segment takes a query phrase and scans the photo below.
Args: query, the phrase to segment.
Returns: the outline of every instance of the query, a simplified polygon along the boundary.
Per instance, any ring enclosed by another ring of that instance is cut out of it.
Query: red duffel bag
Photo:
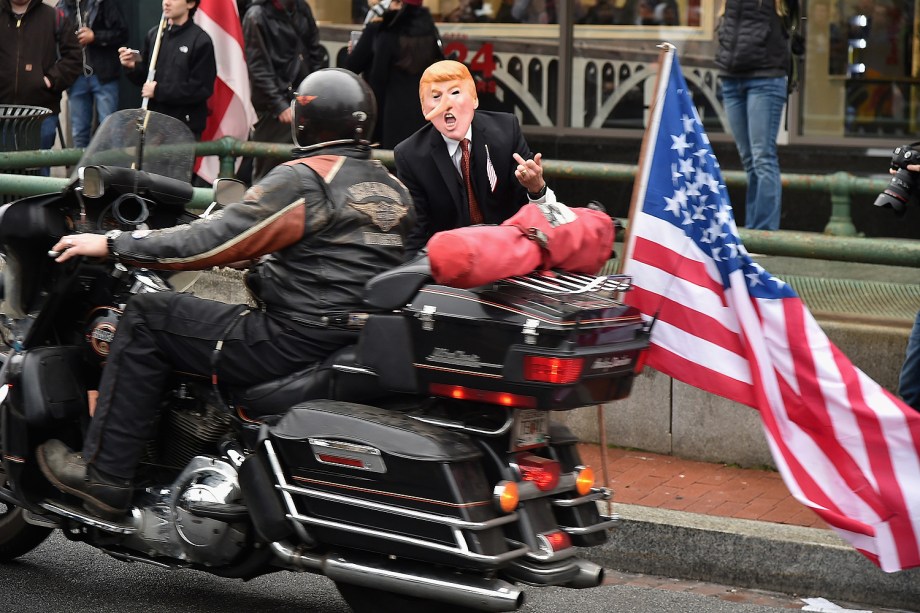
[[[475,287],[508,277],[526,274],[539,269],[551,269],[592,274],[597,273],[611,255],[614,238],[613,220],[604,213],[584,208],[570,209],[572,220],[553,227],[536,204],[528,204],[499,226],[472,226],[436,233],[427,244],[428,254],[433,277],[440,284],[463,288]]]

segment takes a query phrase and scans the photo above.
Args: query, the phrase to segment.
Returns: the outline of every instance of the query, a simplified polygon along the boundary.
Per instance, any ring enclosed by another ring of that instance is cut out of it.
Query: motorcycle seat
[[[337,371],[335,366],[356,366],[356,345],[351,345],[339,349],[324,360],[277,379],[264,382],[245,388],[230,388],[229,395],[234,406],[248,418],[257,421],[266,416],[286,413],[294,405],[310,400],[327,399],[356,402],[384,395],[384,391],[379,385],[377,377],[365,374]]]
[[[433,281],[428,257],[423,255],[394,268],[380,273],[368,281],[365,286],[364,302],[375,309],[391,310],[403,307],[417,294],[421,287]]]

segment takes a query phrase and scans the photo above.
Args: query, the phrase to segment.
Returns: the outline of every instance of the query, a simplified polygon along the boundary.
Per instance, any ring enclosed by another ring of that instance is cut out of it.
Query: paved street
[[[259,613],[348,613],[348,609],[327,579],[306,574],[279,573],[246,582],[219,578],[192,571],[167,571],[142,564],[118,562],[82,544],[69,542],[57,531],[45,544],[15,563],[0,567],[3,590],[0,600],[0,612],[19,613],[126,613],[155,611],[159,613],[223,613],[234,611]],[[528,603],[521,611],[525,613],[553,613],[576,610],[580,613],[654,613],[677,611],[712,613],[775,613],[779,610],[801,609],[804,603],[796,597],[705,583],[614,572],[610,571],[606,585],[590,590],[528,589]],[[892,611],[874,607],[876,613]]]

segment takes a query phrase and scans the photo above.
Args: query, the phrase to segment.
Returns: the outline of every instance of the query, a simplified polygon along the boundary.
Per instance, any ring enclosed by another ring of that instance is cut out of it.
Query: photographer
[[[899,147],[894,150],[890,172],[893,176],[889,185],[878,197],[874,205],[893,208],[898,215],[903,214],[910,199],[913,180],[920,171],[920,164],[909,163],[918,158],[917,151],[912,148],[920,143],[913,143],[912,145]],[[898,392],[904,402],[916,410],[920,412],[920,311],[918,311],[909,339],[899,378]]]

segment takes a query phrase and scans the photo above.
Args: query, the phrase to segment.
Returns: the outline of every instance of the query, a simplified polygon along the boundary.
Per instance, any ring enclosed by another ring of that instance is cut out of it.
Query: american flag
[[[247,141],[250,128],[255,122],[257,117],[250,100],[250,85],[244,49],[242,29],[236,0],[201,0],[194,20],[211,38],[214,46],[217,65],[217,76],[214,87],[214,93],[208,101],[209,113],[207,123],[201,141],[215,140],[225,136],[230,136]],[[217,157],[211,156],[199,159],[196,173],[206,181],[212,182],[217,178],[219,165]]]
[[[890,572],[920,565],[920,415],[860,371],[831,343],[793,289],[752,260],[740,240],[725,185],[672,47],[662,53],[657,91],[642,150],[624,256],[624,272],[633,276],[634,288],[626,298],[649,318],[654,318],[648,364],[659,371],[691,385],[758,409],[774,460],[792,494],[883,570]]]

